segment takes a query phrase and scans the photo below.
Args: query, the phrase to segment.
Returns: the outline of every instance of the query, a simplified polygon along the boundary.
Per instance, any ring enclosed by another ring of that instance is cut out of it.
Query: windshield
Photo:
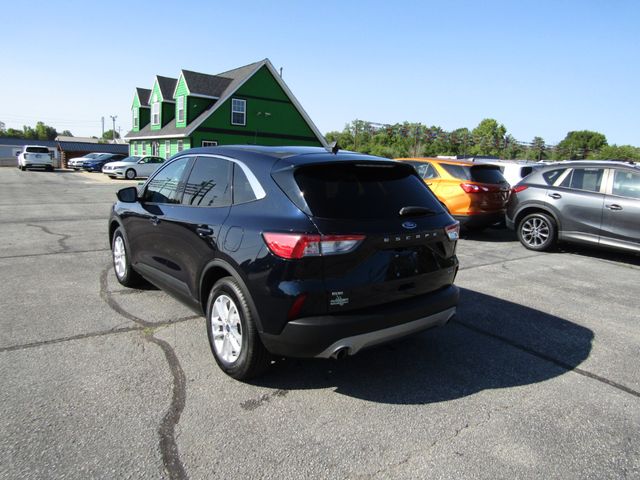
[[[134,163],[140,160],[142,158],[139,156],[130,156],[123,159],[119,160],[121,162]]]
[[[91,153],[86,155],[82,158],[93,159],[98,157],[103,154],[100,153]]]

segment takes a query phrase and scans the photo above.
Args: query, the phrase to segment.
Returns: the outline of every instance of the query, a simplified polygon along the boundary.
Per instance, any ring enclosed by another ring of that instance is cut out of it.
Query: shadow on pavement
[[[597,248],[575,244],[561,243],[558,248],[559,253],[568,253],[581,256],[586,256],[599,259],[627,264],[636,266],[640,266],[640,254],[610,249]]]
[[[578,366],[589,356],[594,335],[591,330],[546,313],[463,288],[457,318],[444,327],[433,329],[391,344],[363,351],[357,355],[340,361],[287,359],[278,360],[267,375],[251,383],[261,386],[286,390],[334,388],[337,393],[374,402],[394,404],[421,404],[445,401],[464,397],[484,390],[530,385],[557,377]]]

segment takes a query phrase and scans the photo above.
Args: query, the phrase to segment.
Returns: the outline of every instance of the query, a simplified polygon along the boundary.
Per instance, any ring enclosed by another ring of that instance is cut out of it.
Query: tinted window
[[[640,173],[636,173],[623,170],[615,170],[613,189],[612,193],[616,195],[634,198],[640,198]]]
[[[546,183],[550,185],[553,185],[558,178],[566,171],[566,167],[561,169],[556,169],[548,171],[543,173],[542,176]]]
[[[48,154],[49,152],[48,148],[44,147],[27,147],[26,150],[26,152],[31,153],[41,153]]]
[[[604,170],[603,168],[575,168],[571,175],[570,188],[589,191],[599,192]]]
[[[207,157],[198,157],[185,186],[184,194],[181,202],[186,205],[219,207],[230,205],[231,201],[230,174],[232,165],[229,161],[217,158]]]
[[[522,179],[523,178],[527,176],[533,172],[533,167],[529,167],[522,167],[520,171],[520,175]]]
[[[155,203],[179,203],[179,200],[183,186],[181,182],[184,172],[189,160],[189,157],[182,157],[159,171],[151,180],[147,186],[144,197],[144,201]]]
[[[428,179],[440,177],[432,164],[425,162],[405,162],[412,165],[423,179]]]
[[[235,204],[246,203],[255,200],[256,196],[253,189],[242,168],[238,164],[234,165],[233,188],[233,203]]]
[[[340,164],[307,166],[299,168],[295,174],[295,179],[313,215],[325,218],[362,219],[397,218],[401,208],[405,206],[423,206],[440,213],[444,209],[411,167],[404,165],[380,165],[345,163]]]
[[[442,163],[441,165],[449,174],[458,179],[490,184],[498,184],[506,182],[498,166],[489,166],[483,165],[467,166]]]

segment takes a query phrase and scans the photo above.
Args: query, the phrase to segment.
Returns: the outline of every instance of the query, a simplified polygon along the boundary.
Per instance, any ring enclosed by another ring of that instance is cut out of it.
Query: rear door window
[[[444,211],[439,202],[422,181],[408,165],[357,163],[335,163],[331,164],[304,166],[295,171],[295,180],[313,215],[318,217],[338,219],[366,219],[397,218],[402,207],[409,206],[422,206],[439,213]]]
[[[578,190],[582,190],[596,192],[600,191],[601,184],[604,173],[604,168],[576,168],[566,177],[561,186]]]
[[[212,157],[198,157],[186,183],[184,193],[181,204],[195,206],[217,207],[228,206],[231,204],[231,170],[232,164],[228,161],[220,158]]]

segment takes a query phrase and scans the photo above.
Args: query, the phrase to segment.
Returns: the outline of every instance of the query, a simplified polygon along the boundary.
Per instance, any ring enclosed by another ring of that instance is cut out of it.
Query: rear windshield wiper
[[[399,213],[400,217],[413,216],[434,215],[438,213],[438,212],[434,210],[427,207],[419,206],[405,206],[400,209]]]

